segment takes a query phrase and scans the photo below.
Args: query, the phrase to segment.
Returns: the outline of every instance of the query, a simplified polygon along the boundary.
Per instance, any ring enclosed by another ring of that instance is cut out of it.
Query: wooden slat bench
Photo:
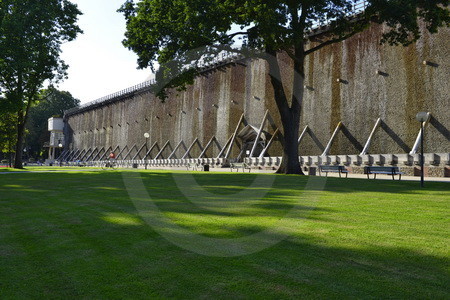
[[[186,170],[190,170],[192,169],[193,171],[197,171],[197,169],[201,167],[201,164],[199,163],[186,163],[185,166],[188,169]]]
[[[348,170],[343,166],[324,165],[320,165],[319,168],[319,176],[323,171],[326,175],[327,177],[328,173],[328,172],[337,173],[339,173],[339,177],[341,177],[341,174],[345,173],[347,179],[348,174]]]
[[[250,173],[251,167],[247,163],[243,162],[241,163],[230,163],[230,168],[232,173],[234,168],[235,169],[237,170],[235,171],[239,171],[239,169],[242,169],[244,173],[246,168],[247,169],[248,169]]]
[[[391,175],[393,180],[395,179],[395,175],[397,175],[399,176],[399,180],[401,180],[401,176],[403,173],[399,171],[399,168],[397,167],[385,166],[367,166],[369,167],[365,167],[365,174],[366,172],[368,178],[370,178],[369,175],[372,174],[375,176],[372,178],[376,179],[376,175],[379,174],[384,174]]]

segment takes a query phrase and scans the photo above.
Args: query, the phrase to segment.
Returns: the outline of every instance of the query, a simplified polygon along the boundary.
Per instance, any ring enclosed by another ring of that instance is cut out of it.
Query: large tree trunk
[[[282,120],[284,132],[284,141],[282,161],[277,173],[290,174],[303,174],[300,166],[298,150],[298,145],[299,125],[292,122],[293,121]]]
[[[21,77],[22,72],[19,72],[19,85],[18,98],[21,99],[26,96],[26,100],[27,99],[25,107],[20,109],[17,114],[17,141],[15,149],[15,153],[14,168],[22,169],[23,167],[22,159],[23,151],[23,146],[24,138],[26,123],[28,118],[28,114],[31,107],[32,102],[34,95],[38,91],[34,90],[27,95],[23,94],[22,81],[22,75]]]
[[[23,148],[23,142],[25,125],[24,122],[19,121],[19,123],[17,126],[17,140],[15,148],[14,168],[21,169],[23,168],[22,156]]]
[[[268,55],[267,59],[269,66],[269,74],[274,91],[275,102],[279,111],[283,128],[284,140],[282,161],[277,173],[292,174],[299,174],[304,175],[300,166],[298,148],[298,142],[300,119],[303,95],[303,88],[304,78],[303,65],[304,59],[302,50],[296,48],[297,58],[294,62],[294,73],[292,85],[292,97],[289,105],[287,98],[281,79],[280,65],[275,51],[267,51]]]

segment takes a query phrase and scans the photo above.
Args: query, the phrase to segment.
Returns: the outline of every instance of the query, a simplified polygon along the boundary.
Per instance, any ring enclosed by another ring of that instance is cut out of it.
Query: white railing
[[[151,79],[153,80],[146,81],[133,86],[103,97],[81,105],[77,107],[75,107],[65,111],[65,114],[70,114],[77,111],[81,110],[84,108],[92,106],[118,97],[132,93],[151,86],[151,85],[155,84],[155,80]]]
[[[357,14],[363,11],[367,8],[368,4],[367,0],[359,0],[353,4],[353,14]]]

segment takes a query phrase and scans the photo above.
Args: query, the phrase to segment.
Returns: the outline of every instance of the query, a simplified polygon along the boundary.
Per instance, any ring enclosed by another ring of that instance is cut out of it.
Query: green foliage
[[[26,145],[28,147],[29,155],[35,156],[39,153],[43,151],[43,147],[44,143],[49,141],[48,120],[51,117],[62,117],[65,110],[78,106],[80,102],[79,100],[74,98],[68,91],[60,91],[52,87],[51,87],[40,92],[39,96],[39,100],[36,105],[32,106],[29,113],[29,117],[26,128],[27,128]]]
[[[7,99],[11,99],[18,109],[22,108],[23,102],[32,99],[45,80],[58,81],[65,77],[67,66],[59,57],[61,44],[74,39],[81,30],[75,23],[80,12],[74,4],[65,0],[7,0],[0,2],[0,88],[4,90]]]
[[[67,76],[66,71],[68,67],[60,57],[61,44],[72,40],[83,31],[76,25],[77,17],[81,14],[76,5],[67,0],[1,0],[0,6],[0,107],[16,114],[17,137],[16,148],[16,153],[21,153],[25,126],[28,112],[33,102],[37,100],[38,92],[46,81],[52,83],[60,81]],[[17,155],[14,167],[21,168],[21,156]]]
[[[16,119],[13,113],[4,111],[4,112],[0,113],[0,152],[4,153],[5,155],[14,151],[15,140],[17,136],[16,127]]]
[[[167,96],[166,90],[175,87],[183,89],[198,75],[197,68],[200,62],[208,61],[222,51],[236,51],[231,48],[237,39],[241,39],[243,46],[240,53],[251,53],[267,61],[276,104],[283,124],[284,144],[284,156],[281,168],[284,173],[286,163],[289,167],[288,173],[300,173],[297,142],[303,92],[304,68],[305,56],[331,44],[340,42],[364,30],[374,22],[387,24],[391,29],[384,34],[382,41],[393,45],[398,44],[407,45],[420,37],[419,24],[423,24],[428,31],[436,32],[438,27],[449,24],[448,0],[367,0],[368,7],[357,15],[352,15],[355,0],[283,0],[279,1],[253,0],[145,0],[139,1],[127,0],[120,9],[127,21],[126,39],[122,43],[138,55],[138,67],[143,68],[149,66],[154,70],[159,66],[156,75],[157,83],[155,94],[164,100]],[[289,90],[293,92],[292,99],[287,98],[288,93],[281,82],[279,62],[275,58],[280,51],[286,52],[293,61],[294,79]],[[308,34],[313,28],[326,23],[327,34],[322,41],[308,42]]]
[[[138,55],[138,67],[143,68],[149,66],[154,68],[157,61],[161,65],[176,60],[182,63],[180,67],[187,63],[186,59],[194,60],[199,57],[193,55],[192,50],[202,48],[200,55],[220,45],[232,45],[235,37],[241,37],[245,45],[259,50],[290,51],[292,47],[304,42],[305,38],[304,34],[319,24],[332,20],[328,31],[333,37],[341,39],[365,29],[371,22],[385,23],[393,29],[385,35],[384,40],[392,44],[408,44],[420,38],[419,21],[423,21],[430,32],[436,32],[438,27],[449,23],[449,16],[447,8],[448,0],[368,0],[368,8],[359,16],[358,21],[348,17],[355,1],[351,0],[325,0],[279,1],[249,0],[245,1],[233,0],[222,1],[188,0],[184,1],[152,0],[133,1],[127,0],[119,11],[123,13],[127,21],[126,39],[122,43]],[[241,27],[241,31],[237,30],[237,26]]]

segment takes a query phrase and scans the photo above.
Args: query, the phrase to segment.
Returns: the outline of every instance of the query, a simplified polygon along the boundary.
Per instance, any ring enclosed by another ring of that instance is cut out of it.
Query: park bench
[[[399,176],[399,180],[401,180],[401,176],[403,173],[399,171],[399,168],[397,167],[385,166],[367,166],[369,167],[365,167],[365,174],[366,172],[368,179],[370,174],[373,174],[375,180],[377,174],[384,174],[391,175],[393,180],[396,178],[393,176],[397,175]]]
[[[197,171],[198,168],[202,166],[201,165],[200,163],[186,163],[185,166],[188,169],[186,170],[190,170],[192,169],[193,171]]]
[[[348,170],[343,166],[325,165],[320,165],[319,168],[319,174],[320,176],[322,171],[323,172],[326,174],[327,177],[329,171],[330,172],[335,173],[339,173],[339,177],[341,177],[341,174],[345,173],[347,179],[348,174]]]
[[[232,173],[234,168],[235,169],[237,170],[235,171],[239,171],[239,169],[242,169],[244,173],[246,168],[247,169],[248,169],[250,173],[251,167],[247,163],[243,162],[237,162],[239,163],[233,162],[234,163],[230,163],[230,168]]]

